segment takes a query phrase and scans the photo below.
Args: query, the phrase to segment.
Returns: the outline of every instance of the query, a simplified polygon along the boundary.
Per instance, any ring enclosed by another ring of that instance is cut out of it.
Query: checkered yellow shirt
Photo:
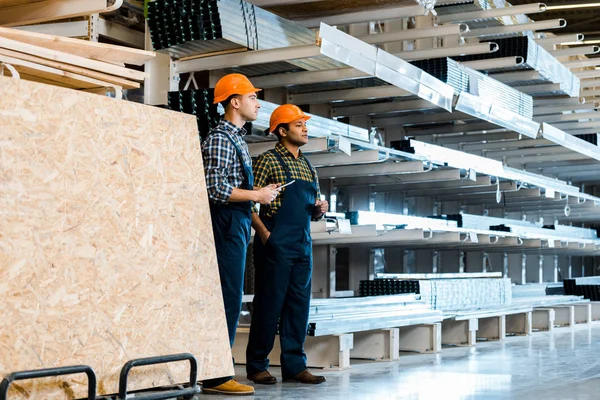
[[[286,173],[276,156],[268,151],[259,156],[253,164],[254,186],[259,187],[263,187],[270,184],[286,184]],[[320,199],[320,192],[316,170],[312,167],[312,171],[301,152],[300,151],[298,159],[280,143],[275,144],[275,151],[279,153],[290,172],[292,179],[313,182],[313,172],[316,179],[317,189],[317,199]],[[261,205],[261,216],[273,217],[282,205],[285,194],[287,188],[283,188],[275,200],[269,205]],[[254,213],[258,210],[253,206]]]

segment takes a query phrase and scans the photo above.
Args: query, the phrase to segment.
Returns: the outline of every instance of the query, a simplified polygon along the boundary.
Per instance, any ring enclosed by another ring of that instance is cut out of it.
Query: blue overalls
[[[306,356],[303,347],[307,332],[311,289],[312,265],[312,240],[310,234],[310,225],[317,193],[316,179],[311,182],[298,180],[286,187],[282,205],[273,218],[260,217],[271,234],[265,245],[257,235],[254,240],[255,279],[255,292],[249,341],[246,354],[247,360],[247,373],[251,375],[268,369],[269,363],[268,356],[273,347],[279,324],[279,331],[281,346],[281,361],[283,379],[291,378],[306,369]],[[285,170],[288,183],[292,180],[289,169],[277,151],[271,150]],[[310,169],[310,163],[305,159]]]
[[[251,216],[251,202],[218,204],[210,202],[210,209],[219,271],[230,344],[233,348],[234,340],[242,305],[242,298],[247,248],[250,240]],[[252,167],[244,162],[243,149],[238,145],[227,134],[228,138],[235,148],[238,156],[243,166],[244,182],[239,189],[253,190],[253,178]],[[204,381],[204,387],[213,387],[225,382],[233,377],[228,377]]]

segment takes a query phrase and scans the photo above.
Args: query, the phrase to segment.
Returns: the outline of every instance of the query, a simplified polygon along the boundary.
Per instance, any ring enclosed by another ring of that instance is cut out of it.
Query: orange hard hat
[[[278,125],[292,122],[302,118],[306,121],[312,117],[305,114],[298,106],[291,104],[285,104],[276,108],[273,112],[270,118],[270,132],[273,133],[276,129]]]
[[[244,95],[249,93],[261,91],[263,89],[255,88],[246,76],[241,74],[233,73],[221,78],[217,83],[214,90],[214,100],[213,104],[216,104],[226,100],[228,98],[233,95]]]

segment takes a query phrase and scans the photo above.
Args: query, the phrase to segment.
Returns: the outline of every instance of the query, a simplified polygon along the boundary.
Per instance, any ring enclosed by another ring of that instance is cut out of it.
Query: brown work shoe
[[[266,385],[274,384],[277,382],[276,378],[272,376],[269,372],[269,371],[264,370],[266,371],[261,371],[252,375],[248,374],[246,378],[252,381],[256,384],[268,384]]]
[[[254,394],[254,388],[248,385],[241,384],[237,382],[233,378],[222,384],[215,387],[207,388],[202,387],[202,394],[217,394],[235,396],[248,396]]]
[[[293,382],[309,384],[319,384],[325,382],[326,380],[324,376],[313,375],[312,373],[307,370],[305,370],[295,375],[293,378],[287,378],[283,379],[283,382]]]

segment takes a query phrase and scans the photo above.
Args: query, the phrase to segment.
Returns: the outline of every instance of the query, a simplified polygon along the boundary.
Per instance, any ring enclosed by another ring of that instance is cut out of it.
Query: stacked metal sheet
[[[427,303],[421,300],[415,295],[398,295],[394,296],[381,296],[362,298],[330,299],[311,299],[308,334],[312,336],[318,336],[348,333],[412,325],[440,322],[443,317],[440,311],[432,310]]]
[[[524,117],[529,118],[533,117],[533,101],[532,97],[470,68],[464,66],[452,59],[448,58],[438,58],[412,62],[412,64],[453,87],[457,95],[463,92],[469,93],[487,100],[494,99],[494,104],[502,107]]]
[[[314,44],[317,39],[314,32],[295,23],[275,15],[251,4],[238,0],[157,0],[148,4],[148,24],[154,48],[168,52],[174,58],[178,58],[243,48],[259,50]],[[324,57],[315,57],[308,59],[296,60],[288,62],[299,68],[307,70],[317,70],[338,68],[343,65]]]
[[[514,38],[499,39],[494,41],[499,45],[499,50],[493,53],[471,55],[456,57],[451,57],[458,61],[471,61],[510,57],[522,57],[524,61],[518,68],[528,70],[535,70],[539,72],[541,79],[533,81],[519,82],[519,85],[533,85],[547,83],[554,83],[560,85],[560,90],[555,92],[541,92],[536,94],[549,96],[558,95],[567,95],[571,97],[578,97],[580,89],[580,81],[572,72],[541,46],[537,44],[534,40],[528,37],[512,37]]]

